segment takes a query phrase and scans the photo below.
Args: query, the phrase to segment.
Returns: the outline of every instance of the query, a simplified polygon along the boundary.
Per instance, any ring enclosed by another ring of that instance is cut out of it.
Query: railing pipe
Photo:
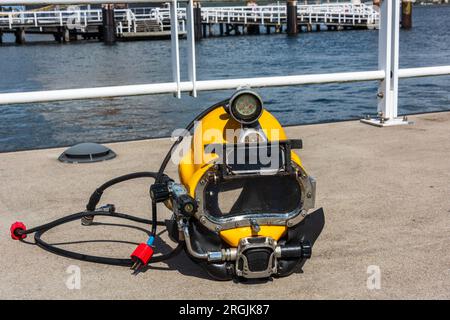
[[[177,93],[177,85],[175,82],[163,83],[136,85],[104,87],[78,89],[58,90],[12,93],[0,93],[0,104],[9,104],[32,103],[58,101],[81,99],[91,99],[106,98],[124,96],[149,95],[154,94]],[[353,82],[383,80],[385,73],[381,70],[367,71],[340,73],[286,76],[251,78],[218,80],[196,81],[196,87],[197,91],[222,90],[235,89],[238,87],[249,86],[254,88],[261,87],[273,87],[295,85],[317,84],[341,82]],[[411,68],[399,69],[399,78],[405,78],[435,76],[446,76],[450,75],[450,66],[437,66],[433,67]],[[194,89],[191,81],[180,82],[180,91],[185,92],[190,92]]]
[[[178,93],[178,89],[183,92],[189,92],[193,91],[194,87],[191,81],[179,82],[179,88],[176,82],[136,85],[104,87],[76,89],[58,90],[26,92],[16,93],[4,93],[0,94],[0,104],[11,104],[28,103],[47,102],[64,100],[106,98],[122,96],[149,95],[150,94]],[[254,87],[272,87],[294,85],[360,81],[381,80],[384,78],[384,71],[363,71],[361,72],[335,73],[329,74],[303,75],[249,78],[237,79],[216,80],[196,81],[196,91],[223,90],[234,89],[245,86]]]
[[[427,67],[411,68],[407,68],[399,69],[398,72],[398,77],[401,78],[427,77],[432,76],[441,76],[450,75],[450,65],[448,66],[443,66]]]
[[[173,82],[137,85],[61,90],[42,91],[15,93],[0,93],[0,104],[30,103],[80,99],[101,98],[154,94],[173,93],[179,97],[181,92],[192,92],[195,96],[196,91],[220,90],[235,89],[242,86],[256,87],[270,87],[311,84],[375,80],[380,81],[378,106],[384,117],[391,119],[397,117],[398,78],[450,75],[450,66],[398,69],[399,5],[399,0],[384,0],[382,4],[379,38],[379,70],[309,75],[283,76],[219,80],[195,81],[195,50],[192,38],[190,39],[189,68],[189,81],[180,82],[179,65],[178,30],[177,19],[186,17],[186,9],[176,7],[177,1],[172,0],[171,10],[163,9],[158,14],[161,20],[170,19],[172,27],[172,36]],[[359,22],[362,18],[373,21],[380,20],[380,15],[365,5],[353,5],[332,4],[325,6],[298,6],[296,12],[302,19],[307,18],[311,24],[313,17],[317,23],[319,14],[326,16],[330,13],[345,23],[349,22],[354,24],[357,18]],[[221,7],[203,11],[207,21],[211,21],[220,14],[223,20],[242,22],[259,17],[264,25],[266,16],[272,20],[274,14],[274,7],[270,8],[267,16],[261,7],[254,10],[248,7],[237,7],[232,10]],[[103,3],[105,0],[15,0],[12,4],[70,4]],[[44,20],[54,21],[59,18],[62,25],[63,15],[62,11],[54,11],[53,16],[43,15]],[[164,2],[148,0],[108,0],[108,3],[121,3]],[[9,27],[12,28],[15,21],[20,21],[26,18],[24,13],[16,19],[11,12],[8,16]],[[286,6],[277,6],[279,22],[283,13],[286,18]],[[191,21],[188,25],[188,33],[192,33],[193,26]],[[98,22],[101,20],[98,11],[93,11]],[[146,19],[145,9],[139,19]],[[8,0],[2,2],[2,5],[9,4]],[[123,31],[122,22],[119,27]]]

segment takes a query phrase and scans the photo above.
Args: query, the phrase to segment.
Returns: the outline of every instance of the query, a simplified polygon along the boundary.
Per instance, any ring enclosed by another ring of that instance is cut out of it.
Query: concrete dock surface
[[[0,299],[194,299],[405,299],[450,299],[450,112],[411,116],[414,125],[382,128],[373,127],[356,121],[289,127],[287,131],[289,138],[303,138],[304,149],[299,151],[305,167],[317,180],[317,207],[323,207],[327,223],[313,250],[313,257],[304,265],[303,272],[268,282],[252,283],[218,282],[210,279],[202,269],[188,259],[184,252],[172,260],[155,265],[144,273],[132,277],[128,268],[102,265],[73,260],[52,254],[35,246],[11,240],[9,233],[10,223],[20,220],[29,228],[83,209],[91,192],[108,179],[131,172],[156,170],[171,143],[170,138],[108,144],[118,155],[117,159],[93,164],[64,164],[56,160],[64,148],[0,154],[0,220],[1,224],[0,267]],[[144,229],[129,228],[136,224],[121,220],[99,217],[96,225],[84,227],[76,221],[50,231],[42,238],[51,243],[64,243],[62,247],[91,254],[127,258],[137,244],[148,239]],[[120,212],[150,217],[148,187],[151,180],[139,179],[116,186],[105,193],[101,204],[114,203]],[[155,250],[165,251],[173,245],[163,232]],[[81,275],[80,288],[73,288],[72,276],[78,267]],[[379,270],[380,276],[379,288],[368,285]],[[176,177],[176,166],[170,165],[169,175]],[[160,220],[168,216],[168,211],[161,207]],[[34,237],[30,236],[25,240],[32,243]],[[112,240],[124,242],[104,242],[98,240]]]

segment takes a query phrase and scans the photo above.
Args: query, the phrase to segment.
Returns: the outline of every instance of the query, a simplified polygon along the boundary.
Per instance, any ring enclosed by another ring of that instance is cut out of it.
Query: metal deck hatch
[[[81,143],[67,149],[59,156],[58,160],[62,162],[69,163],[89,163],[103,161],[112,159],[116,157],[116,153],[110,149],[102,145],[94,143]]]

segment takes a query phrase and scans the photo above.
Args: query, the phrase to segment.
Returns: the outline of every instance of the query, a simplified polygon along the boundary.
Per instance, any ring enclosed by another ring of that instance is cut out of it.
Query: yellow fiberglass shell
[[[181,183],[185,186],[192,197],[196,199],[195,190],[200,180],[203,176],[211,167],[217,155],[208,153],[204,154],[204,146],[210,144],[217,144],[236,143],[238,135],[233,133],[241,129],[241,124],[235,120],[227,113],[222,106],[210,112],[196,125],[191,143],[190,149],[183,155],[179,164],[179,176]],[[245,237],[258,236],[272,237],[275,241],[282,237],[286,230],[286,226],[261,226],[260,230],[257,234],[253,233],[250,227],[243,227],[221,231],[220,234],[223,240],[233,247],[237,247],[240,239]],[[276,118],[267,110],[263,110],[262,114],[258,121],[269,142],[288,139],[284,130]],[[302,167],[300,158],[292,151],[291,158],[298,166]]]

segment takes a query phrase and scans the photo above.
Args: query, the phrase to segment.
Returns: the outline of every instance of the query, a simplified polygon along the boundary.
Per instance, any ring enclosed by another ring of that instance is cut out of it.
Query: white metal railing
[[[342,24],[348,23],[348,24],[356,22],[362,24],[376,24],[379,20],[379,13],[371,5],[363,4],[339,3],[308,5],[300,5],[296,8],[299,21],[307,20],[314,22],[318,21],[323,22],[327,22],[338,21]],[[266,5],[253,7],[247,6],[209,7],[201,7],[202,17],[202,21],[206,23],[216,23],[220,22],[235,23],[247,23],[256,22],[264,24],[266,22],[273,22],[284,23],[286,20],[286,6],[278,4],[276,5]],[[155,8],[148,11],[157,11],[159,16],[165,20],[170,20],[169,8]],[[178,19],[186,20],[186,8],[178,8]]]
[[[117,34],[121,35],[126,32],[132,32],[136,33],[139,23],[145,24],[147,22],[151,21],[155,22],[161,32],[164,28],[162,18],[158,11],[151,8],[132,8],[130,9],[115,9],[115,19],[117,24],[116,29]],[[178,24],[181,25],[181,23]]]
[[[366,24],[377,24],[379,20],[379,13],[370,5],[365,4],[337,3],[331,4],[323,3],[325,4],[307,5],[301,5],[297,6],[297,16],[299,20],[311,23],[334,23],[343,25]],[[205,23],[216,23],[220,22],[233,23],[258,23],[263,24],[268,23],[272,23],[280,24],[286,22],[286,5],[278,5],[257,6],[253,7],[247,6],[223,7],[208,7],[202,8],[202,18]]]
[[[355,81],[379,81],[378,100],[378,110],[388,121],[395,123],[397,115],[398,78],[403,78],[450,75],[450,65],[444,66],[399,69],[398,65],[399,59],[399,22],[400,0],[385,0],[381,2],[380,15],[380,24],[378,52],[379,61],[377,70],[353,72],[284,76],[210,80],[200,81],[196,80],[195,40],[194,42],[193,0],[187,0],[186,16],[187,46],[188,81],[180,81],[180,58],[177,22],[177,0],[171,0],[170,12],[173,80],[172,82],[135,85],[43,91],[8,93],[0,93],[0,104],[9,104],[43,102],[65,100],[127,96],[172,93],[179,97],[182,92],[189,92],[195,97],[198,91],[234,89],[241,86],[258,87],[269,87]],[[48,0],[44,1],[34,0],[17,0],[12,2],[18,5],[31,3],[48,4],[58,4],[63,0]],[[136,0],[108,0],[109,3],[129,3],[142,2]],[[82,5],[91,2],[99,4],[100,0],[73,0]],[[62,3],[73,3],[73,1],[66,0]]]
[[[102,20],[102,14],[101,10],[72,10],[39,11],[24,11],[4,12],[0,12],[0,27],[4,27],[6,26],[10,29],[21,26],[32,26],[36,27],[45,26],[65,26],[75,24],[84,27],[88,26],[90,24],[101,24]]]
[[[69,8],[64,10],[42,11],[24,11],[0,12],[0,28],[6,28],[11,29],[19,27],[67,26],[72,29],[78,29],[85,28],[89,25],[100,25],[102,22],[102,9],[73,9]],[[170,22],[169,9],[164,9],[160,11],[160,8],[132,8],[128,9],[115,9],[115,19],[117,23],[117,32],[120,34],[124,32],[136,32],[136,27],[138,23],[144,23],[150,21],[155,21],[159,26],[160,30],[166,29],[170,29]],[[179,30],[184,32],[185,28],[186,10],[180,8],[178,14],[179,26]]]

